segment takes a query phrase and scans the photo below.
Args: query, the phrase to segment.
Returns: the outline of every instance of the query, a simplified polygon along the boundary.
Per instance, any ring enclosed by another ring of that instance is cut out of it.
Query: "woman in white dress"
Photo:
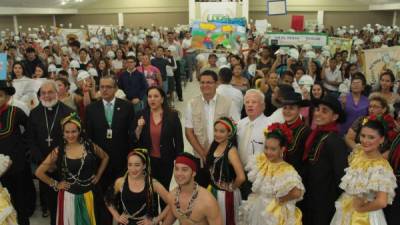
[[[336,207],[336,212],[331,222],[331,225],[387,225],[382,209],[392,202],[395,195],[394,191],[397,185],[395,176],[389,163],[381,154],[379,148],[384,143],[387,124],[385,121],[371,120],[369,121],[365,120],[361,131],[360,140],[361,144],[356,146],[349,158],[349,167],[345,170],[346,172],[340,184],[340,188],[344,190],[344,192],[335,203]]]
[[[248,200],[243,202],[239,212],[239,225],[302,225],[302,213],[296,206],[296,202],[302,199],[305,190],[300,177],[295,168],[283,160],[283,154],[286,148],[287,144],[291,142],[293,135],[291,130],[281,124],[273,123],[265,132],[266,139],[264,152],[251,157],[249,162],[246,167],[248,174],[248,179],[253,182],[252,189],[253,193],[249,195]]]
[[[25,104],[29,109],[33,109],[37,104],[38,102],[37,93],[35,89],[36,84],[33,79],[29,78],[25,76],[25,72],[23,64],[20,62],[15,62],[13,65],[11,74],[12,82],[13,87],[16,89],[16,93],[14,94],[13,98],[21,101],[25,103]]]
[[[17,219],[16,212],[13,207],[11,203],[10,195],[7,189],[3,187],[0,182],[0,225],[17,225]],[[11,163],[10,157],[6,155],[0,154],[0,176],[4,174],[10,166],[12,162]]]

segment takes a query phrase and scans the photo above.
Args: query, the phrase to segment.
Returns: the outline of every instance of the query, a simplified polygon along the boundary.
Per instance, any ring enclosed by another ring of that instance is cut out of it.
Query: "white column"
[[[324,24],[324,11],[322,10],[318,10],[317,15],[317,24],[319,25]]]
[[[123,25],[124,27],[124,18],[123,13],[118,13],[118,26],[122,27]]]
[[[243,0],[241,4],[242,4],[242,17],[245,17],[248,22],[249,20],[249,0]]]
[[[17,16],[15,14],[13,17],[14,32],[16,34],[18,34],[19,31],[18,24]]]
[[[188,16],[189,20],[188,23],[191,24],[194,20],[195,22],[196,17],[195,19],[196,15],[195,16],[196,12],[196,7],[195,0],[188,0],[189,18]]]
[[[393,13],[393,17],[392,26],[395,26],[397,21],[397,11],[394,11]]]
[[[56,15],[53,15],[52,18],[52,23],[54,27],[57,27]]]

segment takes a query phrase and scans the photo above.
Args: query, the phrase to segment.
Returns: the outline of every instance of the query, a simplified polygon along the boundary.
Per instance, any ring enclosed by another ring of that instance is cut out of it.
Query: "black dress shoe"
[[[181,102],[183,102],[183,98],[181,98],[177,99]]]

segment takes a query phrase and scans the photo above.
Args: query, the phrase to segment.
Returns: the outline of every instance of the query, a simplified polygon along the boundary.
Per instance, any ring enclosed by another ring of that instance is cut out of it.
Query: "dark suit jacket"
[[[106,119],[104,105],[102,100],[94,102],[87,106],[86,111],[86,117],[85,126],[87,135],[93,142],[101,147],[110,157],[108,167],[113,170],[122,171],[126,171],[126,157],[130,149],[133,149],[135,141],[134,131],[135,123],[134,118],[135,118],[133,105],[129,102],[116,98],[114,106],[114,110],[111,128],[112,130],[112,139],[107,139],[106,136],[109,126]]]
[[[349,152],[343,139],[337,133],[330,133],[328,137],[322,142],[318,160],[314,162],[307,161],[305,164],[305,178],[303,182],[307,191],[304,196],[305,211],[304,216],[305,224],[310,225],[329,225],[335,212],[335,202],[343,191],[339,187],[341,180],[345,173],[345,170],[348,166],[348,158]],[[322,132],[319,137],[324,136],[325,132]],[[318,143],[320,139],[317,139]]]
[[[182,152],[184,148],[182,128],[178,112],[174,111],[168,112],[166,114],[165,110],[163,114],[160,143],[160,147],[161,157],[163,160],[174,161],[177,155]],[[145,148],[151,151],[152,147],[152,142],[150,132],[150,110],[146,109],[137,116],[136,122],[142,115],[145,121],[145,125],[141,133],[138,143],[139,147]]]

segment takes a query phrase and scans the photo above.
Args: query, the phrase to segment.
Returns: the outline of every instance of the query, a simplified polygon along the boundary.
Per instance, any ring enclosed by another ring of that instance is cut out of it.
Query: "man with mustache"
[[[58,90],[57,84],[53,81],[47,79],[41,86],[39,92],[40,104],[31,111],[28,121],[28,142],[33,163],[39,165],[53,149],[61,144],[63,139],[62,137],[61,120],[72,113],[73,110],[58,100],[57,94]],[[51,221],[51,225],[56,225],[57,192],[43,182],[39,182],[41,206],[47,206],[50,211]],[[53,178],[55,178],[56,174],[48,174]]]

